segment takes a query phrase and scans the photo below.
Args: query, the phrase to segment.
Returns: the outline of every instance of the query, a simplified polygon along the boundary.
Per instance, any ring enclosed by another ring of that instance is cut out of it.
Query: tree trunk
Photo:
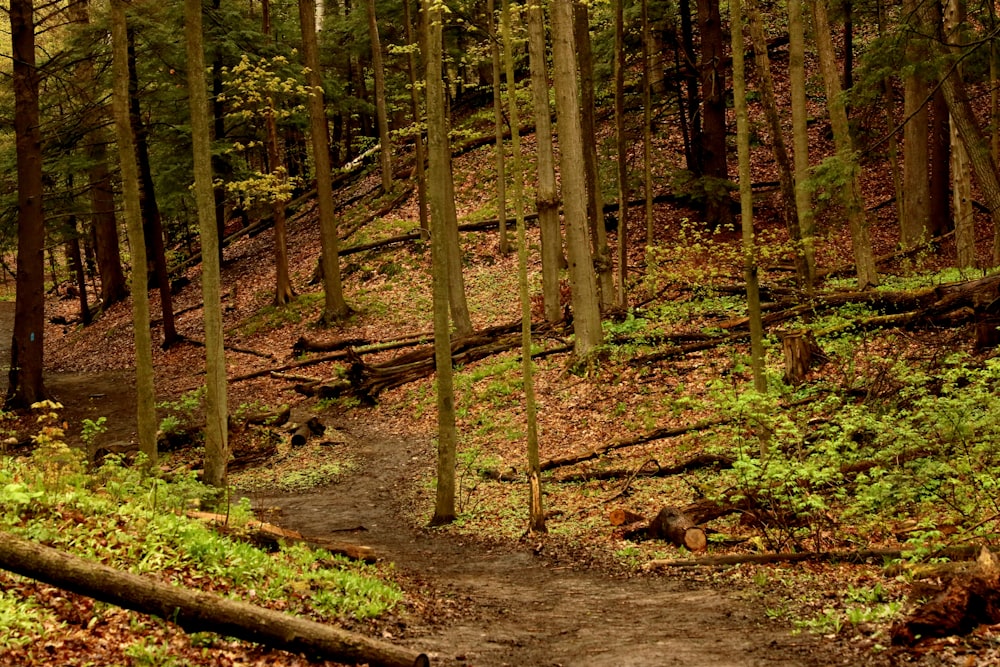
[[[703,156],[704,177],[715,183],[709,183],[706,189],[704,217],[711,225],[728,226],[732,221],[729,197],[721,192],[716,183],[728,180],[728,172],[726,146],[726,89],[723,72],[724,59],[722,26],[719,9],[719,0],[697,0],[699,32],[701,36],[701,58],[700,65],[703,103],[702,120],[703,131],[701,148]]]
[[[455,520],[455,471],[457,438],[449,318],[451,295],[449,276],[451,269],[447,236],[448,198],[453,200],[447,120],[444,103],[444,83],[441,76],[442,58],[442,29],[443,13],[440,6],[431,0],[424,0],[425,19],[423,25],[426,32],[426,93],[429,160],[429,193],[431,210],[432,276],[435,364],[437,375],[437,400],[438,424],[436,501],[430,525],[444,525]]]
[[[929,233],[930,188],[929,181],[929,115],[925,104],[928,91],[927,83],[915,72],[904,76],[904,106],[903,113],[906,120],[903,130],[903,213],[901,221],[900,239],[902,248],[910,248],[921,243]],[[920,0],[903,0],[903,13],[914,23],[906,49],[907,62],[919,62],[927,57],[919,24],[917,10]]]
[[[859,287],[863,289],[878,286],[879,280],[872,250],[868,225],[859,188],[859,169],[854,153],[847,115],[837,71],[827,12],[826,0],[815,0],[812,5],[817,48],[824,81],[836,152],[848,172],[848,176],[841,190],[841,198],[849,224]]]
[[[161,217],[156,201],[148,145],[148,133],[142,120],[140,109],[138,77],[135,54],[134,31],[129,29],[127,33],[128,63],[128,94],[129,116],[139,178],[139,202],[147,261],[147,274],[152,277],[159,291],[163,328],[163,347],[167,348],[179,340],[174,320],[170,280],[167,266]]]
[[[581,130],[584,137],[594,137],[589,141],[584,142],[584,169],[587,192],[587,214],[600,303],[602,311],[610,309],[615,301],[611,255],[607,243],[598,160],[593,56],[591,45],[588,4],[574,0],[573,7],[574,32],[580,77]]]
[[[789,40],[789,68],[790,90],[793,132],[793,153],[794,157],[796,210],[806,268],[806,289],[811,292],[816,278],[815,245],[815,224],[811,202],[811,196],[806,184],[809,174],[809,150],[808,117],[805,70],[805,48],[804,25],[802,13],[802,0],[788,0]]]
[[[518,279],[521,310],[521,348],[523,385],[525,396],[525,404],[527,439],[527,470],[529,481],[529,532],[546,532],[540,473],[537,413],[533,376],[533,363],[531,353],[531,308],[527,267],[528,255],[523,197],[524,174],[519,132],[514,129],[512,133],[512,172],[515,213],[517,223]],[[502,33],[506,77],[509,82],[515,81],[513,50],[513,41],[511,35],[511,16],[509,0],[502,0]],[[511,128],[520,128],[520,120],[516,97],[511,91],[508,98]]]
[[[703,139],[698,85],[699,81],[698,69],[694,66],[697,61],[695,52],[690,0],[679,0],[678,10],[680,15],[681,31],[681,39],[684,57],[682,69],[685,83],[689,130],[689,145],[686,155],[686,166],[695,176],[700,177],[703,173],[701,147]],[[677,69],[681,69],[680,63]]]
[[[573,34],[573,11],[572,0],[551,0],[552,53],[560,150],[560,168],[574,319],[574,352],[579,359],[584,359],[603,339],[595,273],[591,256],[586,225],[586,185],[584,169],[584,155],[576,74],[576,50]]]
[[[695,552],[702,551],[707,547],[707,540],[704,530],[696,526],[691,518],[678,509],[666,507],[662,509],[650,523],[647,529],[647,534],[650,538],[668,541],[676,546],[683,547]],[[739,0],[732,0],[730,7],[731,15],[735,18],[737,12],[732,9],[734,4],[738,4]]]
[[[430,230],[427,206],[426,161],[426,153],[423,135],[421,128],[423,116],[421,112],[418,84],[418,60],[416,50],[418,42],[414,34],[410,6],[410,0],[403,0],[404,18],[406,41],[410,48],[408,52],[408,71],[410,87],[411,112],[414,125],[416,129],[414,138],[415,152],[415,173],[417,185],[419,221],[424,240],[428,239]]]
[[[44,288],[44,241],[43,184],[39,100],[39,76],[35,64],[35,41],[33,0],[11,0],[9,12],[13,59],[14,127],[17,161],[18,237],[15,315],[6,406],[10,408],[27,408],[46,397],[43,381]]]
[[[86,273],[80,245],[80,239],[76,217],[72,216],[69,222],[71,236],[67,242],[67,256],[77,284],[81,321],[85,327],[93,321],[88,302],[86,279]]]
[[[496,202],[497,218],[501,221],[507,221],[505,152],[504,139],[504,120],[501,87],[501,62],[500,47],[495,25],[495,0],[487,0],[488,39],[490,40],[493,79],[492,83],[494,111],[496,178]],[[506,255],[510,253],[506,222],[498,224],[499,236],[499,249],[501,254]],[[514,79],[508,79],[508,96],[515,96]],[[511,121],[512,136],[519,135],[515,129],[517,125]]]
[[[189,632],[212,632],[262,644],[269,647],[316,656],[338,662],[392,666],[430,665],[425,655],[321,623],[270,610],[202,591],[195,591],[119,570],[28,541],[9,533],[3,533],[0,542],[0,566],[9,571],[82,595],[139,612],[154,615],[178,625]]]
[[[765,32],[757,0],[746,0],[750,32],[757,63],[757,70],[764,111],[771,134],[770,143],[778,170],[784,222],[795,250],[795,266],[799,285],[804,288],[808,283],[808,272],[805,255],[802,251],[801,234],[798,218],[795,189],[791,165],[785,145],[782,126],[772,79]]]
[[[389,133],[385,86],[382,53],[377,21],[375,0],[367,0],[368,31],[371,44],[372,66],[374,77],[374,90],[378,132],[380,143],[380,163],[382,187],[385,193],[391,192],[393,183],[392,174],[392,146]]]
[[[536,135],[537,171],[536,207],[538,212],[542,252],[542,278],[543,300],[546,321],[553,323],[559,322],[562,318],[560,298],[559,271],[563,261],[562,238],[559,217],[559,201],[556,187],[548,77],[545,48],[545,30],[543,10],[540,3],[532,2],[527,7],[529,61]]]
[[[617,160],[618,214],[617,245],[619,270],[617,291],[619,307],[627,307],[628,302],[627,291],[627,246],[629,189],[628,176],[628,144],[625,127],[625,110],[624,81],[626,65],[624,37],[624,0],[615,0],[614,84],[615,126]]]
[[[312,90],[308,100],[310,127],[317,191],[317,200],[322,251],[321,258],[324,286],[324,310],[321,319],[323,323],[329,324],[345,317],[350,311],[343,294],[339,257],[337,225],[333,198],[328,129],[326,119],[316,28],[316,6],[313,0],[299,0],[298,4],[305,65],[308,69],[308,83]]]
[[[218,241],[215,226],[208,102],[206,89],[202,23],[202,0],[185,0],[184,11],[188,79],[187,83],[191,121],[194,173],[194,191],[197,207],[202,248],[202,287],[206,356],[206,425],[205,482],[217,487],[224,487],[226,483],[226,470],[230,452],[228,444],[226,370],[222,322],[221,295],[221,283]]]
[[[746,91],[742,6],[739,0],[730,0],[731,22],[731,39],[733,55],[733,88],[737,127],[737,143],[739,167],[739,183],[741,207],[742,244],[744,257],[744,270],[751,337],[751,363],[755,389],[762,393],[766,391],[766,380],[764,373],[763,329],[762,325],[758,270],[754,238],[752,189],[750,155],[750,138]]]
[[[951,160],[953,213],[958,269],[974,269],[976,262],[975,252],[976,248],[975,231],[972,205],[971,174],[972,168],[967,151],[962,143],[954,126],[950,126]],[[944,21],[946,43],[953,44],[956,52],[961,48],[959,42],[961,37],[959,28],[966,18],[965,4],[957,0],[948,0]],[[954,76],[961,77],[961,68],[955,70]]]
[[[132,142],[133,130],[130,124],[130,86],[127,23],[124,0],[111,0],[111,23],[113,62],[113,88],[112,105],[120,159],[124,210],[132,259],[132,294],[138,434],[140,450],[148,457],[150,466],[157,462],[157,423],[148,295],[148,269],[140,203],[139,178],[135,147]]]

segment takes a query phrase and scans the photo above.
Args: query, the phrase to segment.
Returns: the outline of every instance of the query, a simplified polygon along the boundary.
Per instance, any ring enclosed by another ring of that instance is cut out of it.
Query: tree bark
[[[562,238],[559,217],[559,200],[556,187],[548,77],[545,49],[545,29],[542,3],[530,2],[527,9],[529,62],[534,115],[536,131],[537,171],[536,207],[538,212],[542,252],[542,276],[543,304],[546,320],[551,323],[559,322],[562,318],[560,298],[559,271],[563,261]]]
[[[865,213],[859,187],[859,169],[854,153],[847,114],[835,61],[827,10],[827,0],[815,0],[812,4],[817,47],[837,154],[848,174],[840,193],[850,229],[858,282],[862,290],[879,285],[879,279],[873,256],[868,222]]]
[[[730,0],[730,10],[732,19],[731,34],[733,57],[733,86],[737,128],[737,142],[739,169],[739,184],[741,207],[742,248],[744,256],[744,272],[746,283],[747,304],[751,337],[751,365],[755,389],[762,393],[766,391],[766,379],[764,375],[764,354],[758,270],[753,223],[753,201],[750,156],[750,136],[746,92],[742,7],[740,0]]]
[[[374,78],[374,90],[378,132],[380,143],[380,165],[382,186],[384,193],[389,193],[392,189],[393,182],[392,175],[392,146],[389,133],[384,74],[382,51],[379,36],[375,0],[367,0],[368,30],[371,45],[372,67]]]
[[[972,204],[971,175],[972,168],[967,151],[961,141],[956,128],[951,124],[950,129],[951,164],[953,213],[958,268],[963,269],[975,268],[976,263],[976,243]],[[948,0],[945,16],[944,27],[946,34],[946,43],[957,45],[952,48],[957,52],[961,47],[957,44],[960,37],[959,29],[966,17],[965,4],[957,0]],[[955,70],[954,76],[961,77],[961,68]]]
[[[171,289],[164,244],[164,235],[160,213],[156,200],[148,144],[148,133],[142,120],[140,109],[138,74],[135,55],[134,33],[130,28],[127,33],[128,51],[128,94],[129,116],[139,178],[139,202],[147,261],[147,274],[152,277],[159,292],[163,327],[163,347],[167,348],[179,340],[174,320]]]
[[[47,397],[43,382],[44,289],[44,240],[43,185],[39,98],[39,74],[35,64],[35,36],[33,0],[11,0],[9,12],[13,57],[14,127],[17,161],[18,237],[15,315],[6,406],[10,408],[26,408]]]
[[[426,55],[426,83],[429,156],[429,189],[431,213],[432,277],[435,365],[437,376],[437,408],[438,426],[436,495],[434,511],[430,525],[444,525],[455,520],[455,470],[457,437],[454,397],[452,360],[449,322],[455,311],[449,287],[451,266],[447,235],[448,198],[454,208],[449,149],[448,128],[444,102],[444,87],[441,75],[442,59],[442,31],[443,13],[440,6],[432,0],[424,0],[426,43],[428,47]]]
[[[703,158],[704,177],[716,182],[728,180],[726,141],[726,89],[723,72],[724,58],[722,28],[718,0],[697,0],[698,24],[701,37],[701,80],[703,104],[702,121],[703,134],[701,147]],[[713,182],[706,188],[705,217],[710,224],[722,226],[731,224],[732,220],[729,197],[720,193]]]
[[[425,655],[321,623],[281,613],[202,591],[195,591],[119,570],[28,541],[9,533],[3,533],[0,542],[0,566],[9,571],[105,602],[162,618],[178,625],[189,632],[209,631],[284,650],[313,655],[338,662],[392,666],[430,665]]]
[[[607,244],[607,233],[605,228],[597,146],[596,108],[595,101],[593,56],[591,43],[588,4],[574,0],[573,5],[574,34],[580,77],[581,132],[584,137],[593,137],[584,143],[584,170],[587,193],[587,215],[601,311],[609,310],[615,302],[611,254]]]
[[[140,189],[135,147],[132,142],[133,130],[130,124],[129,93],[130,84],[126,10],[123,0],[111,0],[111,24],[113,59],[113,89],[112,104],[120,158],[125,216],[132,259],[132,293],[138,433],[140,449],[148,458],[151,466],[157,462],[157,424],[148,293],[148,268],[140,204]]]
[[[419,221],[423,240],[429,238],[430,229],[427,206],[426,161],[426,152],[423,134],[421,127],[423,118],[420,107],[420,96],[418,88],[418,58],[415,52],[418,42],[414,34],[410,6],[410,0],[403,0],[404,19],[406,39],[406,43],[411,47],[408,52],[408,73],[410,85],[411,114],[416,130],[414,139],[415,151],[415,165],[414,169],[417,185]]]
[[[809,174],[809,151],[808,118],[805,69],[805,34],[802,12],[802,0],[788,0],[789,42],[789,71],[793,137],[794,173],[796,210],[806,272],[806,289],[811,293],[816,277],[815,246],[815,224],[811,201],[811,196],[806,184]]]
[[[311,137],[317,189],[317,201],[322,251],[321,258],[324,287],[324,310],[321,320],[327,324],[340,320],[350,312],[343,293],[339,256],[339,242],[333,197],[330,152],[316,30],[316,7],[313,0],[299,0],[298,4],[303,46],[303,56],[308,73],[308,82],[312,90],[308,101]]]
[[[194,191],[197,207],[202,248],[202,288],[204,325],[206,344],[206,425],[205,482],[217,487],[225,486],[229,453],[227,415],[226,365],[222,321],[221,296],[221,268],[219,258],[218,238],[215,227],[208,103],[205,76],[205,61],[203,43],[201,0],[185,0],[184,11],[188,78],[187,82],[192,131],[194,175]]]
[[[487,0],[488,38],[490,42],[493,79],[492,83],[494,112],[496,180],[496,207],[498,219],[505,220],[507,216],[506,185],[507,181],[504,136],[504,119],[501,86],[501,63],[500,46],[495,25],[495,0]],[[506,224],[498,225],[499,235],[499,249],[501,254],[507,255],[510,251]],[[512,96],[516,95],[513,81],[508,79],[508,94]],[[512,120],[511,127],[518,127]],[[512,136],[518,134],[512,132]]]
[[[586,225],[586,200],[587,194],[584,170],[584,156],[576,73],[576,49],[573,34],[573,11],[572,0],[551,0],[551,14],[555,91],[560,150],[560,168],[574,317],[574,350],[578,359],[584,359],[603,340],[596,280]]]
[[[903,129],[903,212],[900,231],[901,245],[906,248],[919,244],[929,232],[930,189],[929,180],[929,117],[926,102],[928,87],[917,71],[904,76],[904,116],[907,120]],[[909,17],[911,28],[906,48],[906,57],[909,62],[919,62],[927,56],[917,11],[919,0],[903,0],[903,15]]]
[[[620,307],[627,307],[628,302],[627,285],[627,248],[629,188],[628,177],[628,144],[625,127],[625,107],[624,82],[626,65],[624,37],[624,0],[615,0],[614,85],[614,107],[617,168],[618,202],[617,252],[619,265],[617,291],[618,298],[617,302]]]
[[[707,547],[707,540],[704,530],[696,526],[690,517],[680,510],[668,507],[662,509],[658,514],[648,525],[647,534],[650,538],[668,541],[676,546],[683,547],[695,552],[702,551]]]

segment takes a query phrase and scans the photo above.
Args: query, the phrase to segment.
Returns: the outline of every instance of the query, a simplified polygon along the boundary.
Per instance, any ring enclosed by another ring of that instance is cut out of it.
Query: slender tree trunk
[[[103,127],[105,111],[96,98],[97,90],[93,61],[83,58],[75,68],[79,90],[89,111],[84,122],[89,129],[86,140],[86,153],[90,166],[88,170],[88,185],[91,208],[91,226],[94,232],[98,269],[101,279],[101,299],[106,307],[127,297],[128,290],[120,255],[114,192],[108,161]],[[89,1],[80,1],[69,4],[70,20],[86,25],[90,24]]]
[[[134,32],[131,28],[127,31],[128,43],[128,109],[139,177],[139,202],[147,261],[147,274],[153,277],[160,296],[163,328],[163,348],[169,347],[179,340],[174,320],[170,282],[166,259],[163,228],[159,209],[156,200],[148,144],[148,133],[142,120],[139,96],[138,73],[135,54]],[[133,257],[133,272],[135,267]]]
[[[683,62],[677,65],[679,71],[683,72],[689,132],[689,145],[686,155],[686,166],[695,176],[700,177],[703,172],[700,147],[702,142],[700,103],[698,86],[699,78],[694,43],[694,33],[690,0],[680,0],[678,7],[681,29],[681,41],[683,49]]]
[[[976,240],[972,205],[971,174],[972,168],[968,154],[958,135],[956,128],[951,124],[950,135],[952,178],[953,187],[952,191],[957,259],[957,266],[961,269],[974,268],[976,263]],[[966,18],[964,3],[957,0],[948,0],[944,18],[945,42],[954,45],[953,49],[957,54],[961,47],[960,27]],[[962,77],[961,67],[955,70],[952,76]]]
[[[443,18],[441,8],[431,0],[424,0],[425,28],[427,32],[426,75],[426,93],[429,158],[429,190],[431,213],[432,272],[434,324],[434,341],[437,382],[438,436],[436,502],[430,525],[444,525],[455,519],[455,469],[457,436],[456,429],[449,319],[450,283],[450,267],[447,233],[448,198],[452,198],[447,120],[444,105],[444,84],[441,76],[442,56],[442,26]]]
[[[424,241],[429,237],[430,230],[427,204],[426,163],[427,159],[423,135],[421,128],[423,117],[421,111],[418,84],[418,58],[415,52],[418,42],[414,34],[410,5],[410,0],[403,0],[404,18],[406,41],[410,48],[408,52],[408,70],[410,86],[411,112],[416,131],[414,142],[415,148],[415,172],[417,185],[419,221]]]
[[[624,91],[625,57],[624,30],[624,0],[615,0],[614,88],[618,191],[618,218],[617,245],[619,270],[618,275],[618,305],[625,308],[628,304],[627,289],[627,248],[629,185],[628,180],[628,144],[625,127]]]
[[[504,121],[501,85],[501,60],[500,47],[495,25],[495,0],[487,0],[488,37],[491,47],[491,58],[492,62],[495,141],[496,184],[497,218],[502,223],[498,226],[499,234],[499,253],[506,255],[510,252],[506,221],[507,216],[505,152],[504,137]],[[509,79],[508,84],[509,96],[515,96],[514,81]],[[512,134],[518,134],[516,127],[512,122]]]
[[[796,210],[806,268],[806,289],[811,292],[816,278],[815,247],[815,223],[812,209],[811,198],[806,182],[809,176],[809,151],[808,120],[805,68],[805,34],[802,12],[802,0],[788,0],[789,28],[789,68],[791,107],[792,112]]]
[[[580,76],[581,103],[581,128],[583,136],[593,138],[584,143],[584,169],[587,192],[587,217],[589,225],[593,258],[597,278],[601,310],[609,310],[615,302],[612,263],[604,221],[603,206],[598,159],[593,57],[591,45],[588,5],[575,0],[573,4],[574,14],[574,37],[576,43]]]
[[[157,462],[157,424],[148,294],[148,271],[140,198],[139,176],[130,117],[130,84],[127,27],[124,0],[111,0],[111,21],[114,87],[112,102],[120,159],[125,217],[132,259],[132,292],[138,434],[140,450],[148,457],[151,466]]]
[[[655,244],[653,218],[652,153],[652,111],[651,94],[649,38],[648,0],[641,0],[642,56],[643,131],[643,172],[644,194],[644,216],[646,235],[646,245],[647,269],[651,266],[648,260],[652,248]]]
[[[77,284],[80,307],[81,321],[84,326],[91,324],[92,318],[88,302],[88,296],[86,280],[86,273],[80,245],[80,240],[77,221],[75,216],[71,216],[69,223],[71,236],[67,242],[67,251],[70,267],[73,272]]]
[[[706,186],[705,214],[706,220],[714,225],[729,225],[732,221],[729,196],[720,186],[720,182],[728,180],[728,172],[726,146],[726,89],[723,72],[724,61],[722,25],[719,10],[719,0],[697,0],[699,32],[701,36],[701,60],[700,64],[703,104],[702,120],[703,134],[701,146],[703,156],[704,176],[712,181]]]
[[[573,11],[572,0],[551,0],[552,57],[554,66],[555,95],[560,149],[560,165],[574,321],[574,352],[578,359],[584,359],[603,341],[596,281],[586,226],[586,189],[583,142],[578,102],[579,96],[576,75],[576,50],[573,34]]]
[[[751,337],[751,363],[755,389],[759,392],[766,392],[766,379],[764,373],[763,334],[758,272],[754,239],[752,188],[750,156],[750,137],[746,95],[746,84],[744,54],[743,22],[741,0],[730,0],[731,26],[731,39],[733,58],[733,88],[737,127],[737,141],[739,168],[739,184],[741,207],[742,242],[744,257],[744,272],[746,284]]]
[[[865,289],[877,286],[879,281],[870,239],[870,235],[859,187],[859,170],[853,148],[847,115],[836,65],[827,12],[826,0],[814,0],[813,5],[813,15],[818,53],[824,81],[836,152],[849,174],[841,190],[841,198],[850,229],[859,287]]]
[[[185,0],[184,9],[189,102],[194,159],[194,191],[198,214],[202,247],[202,272],[203,312],[206,346],[206,445],[204,479],[209,484],[218,487],[226,486],[226,470],[230,453],[228,443],[226,367],[222,323],[220,266],[215,225],[208,102],[206,89],[202,23],[202,0]]]
[[[929,115],[925,103],[928,91],[927,85],[917,72],[904,76],[904,116],[907,120],[903,130],[904,153],[903,158],[903,211],[900,237],[902,246],[907,249],[917,245],[928,235],[930,227],[929,214],[930,209],[929,154],[928,142],[929,134]],[[926,58],[927,53],[922,43],[916,10],[920,0],[903,0],[903,12],[914,27],[910,35],[906,50],[908,62],[919,62]]]
[[[538,212],[542,252],[542,275],[543,301],[546,320],[552,324],[563,318],[560,301],[559,269],[563,261],[562,240],[559,218],[559,202],[556,185],[552,135],[548,77],[545,48],[545,29],[542,3],[532,2],[528,4],[528,43],[532,96],[536,131],[537,171],[536,207]]]
[[[367,0],[368,26],[368,31],[371,44],[372,64],[374,79],[374,90],[378,132],[380,143],[380,166],[383,192],[391,192],[393,183],[392,164],[392,146],[389,133],[385,86],[383,60],[377,20],[375,0]]]
[[[212,119],[212,141],[221,142],[226,139],[225,107],[223,96],[223,46],[216,44],[214,50],[212,64],[212,93],[211,97]],[[225,237],[226,213],[226,193],[223,181],[227,181],[232,175],[232,168],[227,158],[218,154],[213,154],[213,171],[217,176],[218,181],[213,190],[217,231],[219,240],[220,262],[222,259],[223,241]],[[221,7],[221,0],[212,0],[213,11],[218,12]]]
[[[795,249],[795,262],[798,281],[801,287],[805,287],[809,282],[806,258],[802,250],[801,235],[798,218],[795,188],[791,164],[786,149],[771,72],[764,26],[756,0],[745,0],[746,10],[753,47],[757,62],[757,70],[764,111],[771,134],[770,142],[777,167],[782,198],[782,211],[785,225]]]
[[[904,199],[902,177],[898,157],[899,153],[897,135],[894,131],[888,138],[887,149],[893,181],[898,222],[901,226],[904,213],[903,204]],[[889,77],[884,77],[881,82],[884,98],[883,103],[887,130],[896,127],[894,94],[892,82]],[[880,37],[884,36],[886,31],[885,22],[885,13],[883,0],[876,0],[878,31]]]
[[[43,382],[44,291],[44,238],[43,187],[39,100],[39,75],[35,65],[34,9],[32,0],[11,0],[9,12],[13,61],[14,127],[17,162],[18,237],[15,315],[6,406],[10,408],[26,408],[47,397]]]
[[[529,532],[546,532],[541,483],[537,421],[537,411],[533,378],[533,363],[531,355],[531,309],[527,269],[527,246],[523,197],[524,177],[519,133],[515,130],[520,126],[519,111],[515,94],[508,94],[508,104],[512,133],[512,174],[515,214],[517,222],[518,277],[522,324],[522,373],[525,398],[529,492]],[[502,0],[502,31],[506,77],[509,82],[515,81],[509,0]]]
[[[343,294],[339,258],[337,224],[333,198],[329,143],[318,49],[318,39],[316,31],[316,6],[313,0],[299,0],[298,4],[305,65],[308,70],[308,83],[312,90],[308,102],[310,121],[310,129],[316,178],[322,252],[321,257],[325,297],[322,322],[328,324],[343,319],[350,311]]]

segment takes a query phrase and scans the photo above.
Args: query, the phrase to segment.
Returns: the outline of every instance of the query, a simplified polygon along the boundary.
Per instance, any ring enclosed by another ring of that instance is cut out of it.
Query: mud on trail
[[[413,525],[409,505],[432,444],[382,432],[358,418],[340,423],[361,462],[346,479],[328,487],[297,495],[251,496],[255,506],[272,521],[310,536],[347,540],[372,547],[380,557],[394,563],[406,587],[432,601],[430,613],[402,615],[398,627],[390,629],[391,640],[428,653],[434,665],[640,667],[680,665],[704,667],[772,665],[832,665],[840,662],[814,639],[765,624],[762,613],[717,590],[685,583],[683,573],[668,577],[619,577],[566,562],[565,556],[547,554],[546,538],[526,538],[522,546],[492,546]]]

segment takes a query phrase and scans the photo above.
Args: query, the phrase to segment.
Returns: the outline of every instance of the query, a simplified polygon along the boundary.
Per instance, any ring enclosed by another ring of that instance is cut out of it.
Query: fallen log
[[[707,546],[707,538],[703,529],[695,525],[691,518],[678,508],[664,507],[649,524],[646,532],[648,537],[667,541],[679,547],[684,547],[693,552],[703,551]]]
[[[293,432],[291,439],[291,446],[298,447],[304,446],[313,435],[322,435],[326,429],[325,425],[318,418],[314,416],[297,427]]]
[[[629,510],[619,508],[611,511],[609,514],[609,523],[613,526],[622,526],[626,524],[635,523],[646,520],[643,516]]]
[[[212,632],[262,644],[266,646],[350,664],[382,665],[389,667],[429,666],[429,659],[424,654],[311,620],[285,614],[202,591],[196,591],[122,571],[25,540],[10,533],[0,533],[0,566],[9,571],[105,602],[162,618],[176,624],[188,632]]]
[[[551,480],[558,483],[574,483],[592,481],[604,481],[623,478],[631,476],[642,477],[665,477],[680,474],[707,467],[714,466],[721,468],[731,468],[735,460],[730,457],[708,453],[700,453],[684,461],[672,466],[660,467],[657,463],[657,468],[653,470],[642,469],[638,472],[627,469],[614,469],[571,474],[558,477]]]
[[[893,644],[912,646],[924,638],[967,634],[980,625],[992,625],[1000,622],[1000,559],[983,546],[974,567],[953,576],[936,596],[916,609],[907,617],[893,626],[890,633]]]
[[[597,458],[612,450],[643,444],[657,440],[675,437],[719,425],[728,421],[723,419],[712,419],[701,421],[687,426],[656,429],[637,437],[626,439],[616,440],[580,453],[547,459],[540,463],[540,469],[544,471],[574,464]]]

